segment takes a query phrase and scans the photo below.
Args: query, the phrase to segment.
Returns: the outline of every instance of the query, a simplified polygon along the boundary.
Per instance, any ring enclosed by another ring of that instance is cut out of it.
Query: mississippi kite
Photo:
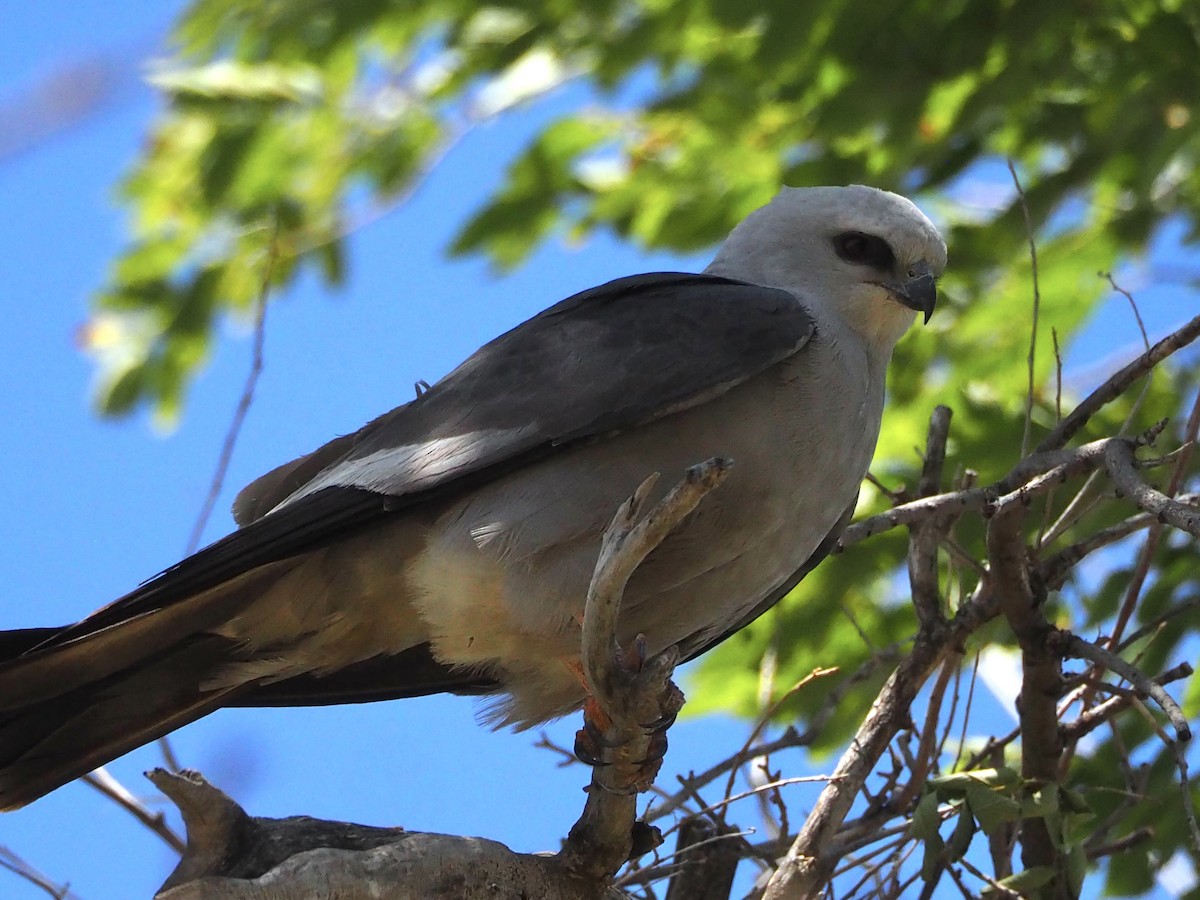
[[[651,653],[677,643],[686,658],[702,653],[770,607],[825,555],[847,520],[873,453],[883,408],[885,372],[894,345],[920,312],[928,319],[947,251],[934,226],[907,199],[875,189],[855,186],[785,190],[733,230],[704,274],[661,273],[622,278],[566,299],[491,342],[414,400],[251,483],[235,501],[238,529],[71,627],[0,632],[0,808],[17,807],[114,758],[222,706],[310,705],[398,698],[441,692],[496,695],[488,713],[494,723],[527,727],[578,708],[585,696],[571,665],[580,652],[578,619],[604,528],[617,507],[650,472],[664,473],[661,491],[691,464],[716,455],[735,460],[731,474],[639,568],[628,584],[620,621],[621,639],[644,633]]]

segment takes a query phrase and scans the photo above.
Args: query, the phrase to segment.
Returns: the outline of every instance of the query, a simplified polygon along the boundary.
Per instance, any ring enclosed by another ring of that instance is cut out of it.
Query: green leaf
[[[314,100],[320,96],[322,84],[318,69],[310,66],[261,64],[249,65],[227,60],[220,60],[213,63],[192,68],[161,71],[148,76],[149,83],[180,100],[192,99],[256,101],[270,103]]]
[[[909,831],[910,835],[917,840],[926,841],[933,840],[937,835],[942,821],[938,813],[939,800],[935,793],[931,792],[925,794],[918,803],[913,813]]]
[[[110,382],[101,386],[98,395],[97,404],[101,412],[106,415],[124,415],[130,412],[146,390],[146,372],[144,366],[134,366],[121,373]]]
[[[969,808],[962,805],[959,809],[955,828],[947,845],[948,860],[952,862],[956,861],[965,855],[970,846],[976,831],[976,822]]]
[[[1152,890],[1155,883],[1154,870],[1145,848],[1133,847],[1111,858],[1107,864],[1105,894],[1109,896],[1128,897],[1140,896]]]
[[[1055,876],[1055,870],[1047,866],[1040,866],[1027,869],[1000,880],[998,884],[1002,887],[1022,895],[1026,895],[1048,884]]]
[[[988,786],[977,781],[970,781],[964,788],[970,809],[983,831],[989,835],[998,833],[999,829],[1018,820],[1022,815],[1022,804],[1011,797],[1000,793]]]
[[[942,870],[943,862],[944,842],[937,832],[925,840],[925,846],[922,863],[921,876],[924,881],[931,882],[935,880]]]

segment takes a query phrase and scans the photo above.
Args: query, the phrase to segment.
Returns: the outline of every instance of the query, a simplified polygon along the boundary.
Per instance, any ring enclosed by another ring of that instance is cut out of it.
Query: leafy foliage
[[[341,275],[339,244],[361,214],[354,197],[375,205],[399,198],[465,122],[480,122],[569,78],[588,79],[605,101],[548,126],[512,164],[508,179],[463,228],[454,249],[488,253],[500,266],[514,265],[549,234],[605,227],[646,246],[693,250],[710,245],[782,184],[865,182],[933,198],[989,157],[1007,154],[1026,171],[1028,207],[1035,225],[1053,224],[1056,237],[1043,256],[1046,299],[1061,308],[1047,318],[1066,336],[1102,291],[1090,273],[1141,247],[1162,218],[1200,206],[1194,160],[1200,145],[1200,116],[1193,115],[1195,57],[1200,51],[1200,14],[1190,2],[1106,0],[1084,11],[1037,1],[880,4],[853,10],[837,0],[796,5],[782,2],[527,3],[485,6],[453,0],[438,3],[198,0],[177,27],[177,59],[153,79],[169,102],[123,192],[133,214],[134,241],[115,266],[97,310],[120,313],[120,352],[111,352],[100,408],[115,414],[148,402],[174,413],[218,314],[243,310],[254,300],[264,238],[278,226],[284,264],[273,273],[277,285],[292,279],[299,264],[315,263],[332,283]],[[943,328],[977,349],[982,332],[988,349],[1007,361],[1024,338],[1012,305],[1028,294],[1022,214],[1007,191],[994,213],[961,203],[941,211],[952,224],[953,287],[973,314]],[[984,290],[995,316],[973,312]],[[958,346],[942,352],[961,361]]]
[[[945,224],[952,253],[942,306],[929,331],[898,348],[875,473],[886,485],[916,484],[929,409],[940,401],[956,411],[946,471],[995,481],[1022,455],[1033,277],[1025,214],[1037,235],[1040,297],[1033,418],[1034,439],[1056,422],[1055,356],[1047,350],[1051,326],[1066,347],[1107,289],[1096,273],[1141,250],[1163,220],[1181,215],[1195,239],[1200,198],[1200,108],[1196,107],[1196,60],[1200,58],[1200,6],[1186,0],[1098,0],[1086,6],[1029,0],[849,4],[839,0],[648,0],[480,5],[469,1],[197,0],[178,25],[176,59],[154,78],[167,103],[123,189],[133,236],[96,299],[96,332],[107,335],[100,408],[115,415],[146,405],[175,416],[221,315],[244,314],[257,299],[269,253],[272,286],[285,285],[308,265],[334,285],[343,279],[342,242],[371,210],[399,201],[458,133],[572,78],[588,82],[599,101],[551,124],[536,136],[455,239],[454,252],[486,254],[500,268],[518,265],[542,240],[604,228],[647,247],[693,250],[711,245],[783,184],[867,182],[915,196]],[[822,566],[776,611],[711,654],[696,674],[689,712],[718,707],[756,713],[764,657],[776,661],[775,684],[798,682],[816,664],[838,664],[841,707],[811,749],[828,754],[846,742],[889,670],[876,662],[885,648],[903,648],[916,623],[894,568],[905,549],[895,533],[858,546]],[[1133,718],[1075,760],[1070,779],[1114,841],[1157,818],[1153,807],[1127,803],[1122,761],[1146,758],[1148,796],[1170,794],[1174,764],[1143,721]],[[1196,646],[1197,553],[1193,542],[1160,541],[1131,627],[1154,624],[1137,648],[1146,671],[1167,669]],[[935,781],[917,810],[912,833],[927,844],[927,867],[958,857],[976,832],[1001,827],[996,808],[1030,802],[1021,784],[985,794]],[[1058,625],[1110,629],[1134,578],[1134,538],[1108,555],[1113,564],[1098,584],[1076,576],[1050,597]],[[1094,419],[1084,437],[1111,435],[1177,412],[1194,382],[1158,373],[1137,410],[1127,397]],[[1137,893],[1175,850],[1194,853],[1182,822],[1157,820],[1153,846],[1108,869],[1110,892]],[[1064,528],[1050,552],[1128,516],[1129,506],[1095,493],[1082,519]],[[951,606],[975,587],[979,573],[943,558]],[[970,557],[984,557],[982,524],[965,520],[953,536]],[[826,696],[801,690],[782,711],[805,720],[819,712]],[[960,820],[947,844],[931,816],[950,801]],[[1052,495],[1039,515],[1053,523],[1074,497],[1077,486]],[[1193,675],[1184,695],[1190,716],[1200,707],[1200,681]],[[868,489],[860,513],[884,510],[889,498]],[[1025,185],[1019,198],[1002,165],[1011,158]],[[1000,627],[988,639],[1013,643]]]

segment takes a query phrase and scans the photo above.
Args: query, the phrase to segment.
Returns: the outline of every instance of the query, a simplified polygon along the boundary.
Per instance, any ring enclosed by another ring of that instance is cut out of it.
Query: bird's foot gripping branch
[[[647,659],[641,637],[625,650],[616,639],[617,616],[626,582],[643,560],[729,471],[730,462],[716,458],[689,469],[684,479],[643,517],[643,508],[658,476],[649,477],[618,511],[606,533],[588,593],[584,617],[580,668],[591,697],[583,731],[591,745],[592,776],[583,813],[557,855],[521,854],[493,841],[295,817],[280,819],[253,817],[195,772],[173,773],[158,769],[147,776],[180,808],[189,837],[181,862],[158,893],[159,900],[240,900],[336,897],[341,900],[385,896],[464,900],[502,896],[556,897],[566,900],[600,897],[627,860],[657,847],[662,840],[656,828],[636,821],[636,794],[649,788],[665,750],[665,733],[682,706],[683,695],[670,679],[679,653],[673,648]]]

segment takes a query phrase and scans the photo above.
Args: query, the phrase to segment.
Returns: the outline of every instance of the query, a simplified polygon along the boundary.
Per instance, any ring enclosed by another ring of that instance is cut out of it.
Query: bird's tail
[[[38,685],[37,699],[15,706],[0,694],[0,728],[0,811],[20,807],[70,781],[227,703],[236,688],[207,692],[200,687],[218,664],[230,657],[230,640],[205,634],[162,650],[108,675],[75,684],[66,658],[59,668],[64,691],[55,692],[46,684]],[[29,657],[9,658],[0,664],[0,684],[19,682],[26,668],[30,679],[41,681],[53,667],[40,654],[41,666],[28,666]],[[0,634],[0,652],[17,644],[27,633]],[[67,657],[66,648],[53,648],[44,653]]]
[[[155,739],[210,712],[242,689],[237,685],[215,690],[209,683],[214,673],[236,656],[236,642],[210,632],[213,626],[246,606],[273,573],[266,567],[238,580],[164,604],[134,605],[126,597],[71,626],[0,632],[0,811],[20,807],[134,748]]]

